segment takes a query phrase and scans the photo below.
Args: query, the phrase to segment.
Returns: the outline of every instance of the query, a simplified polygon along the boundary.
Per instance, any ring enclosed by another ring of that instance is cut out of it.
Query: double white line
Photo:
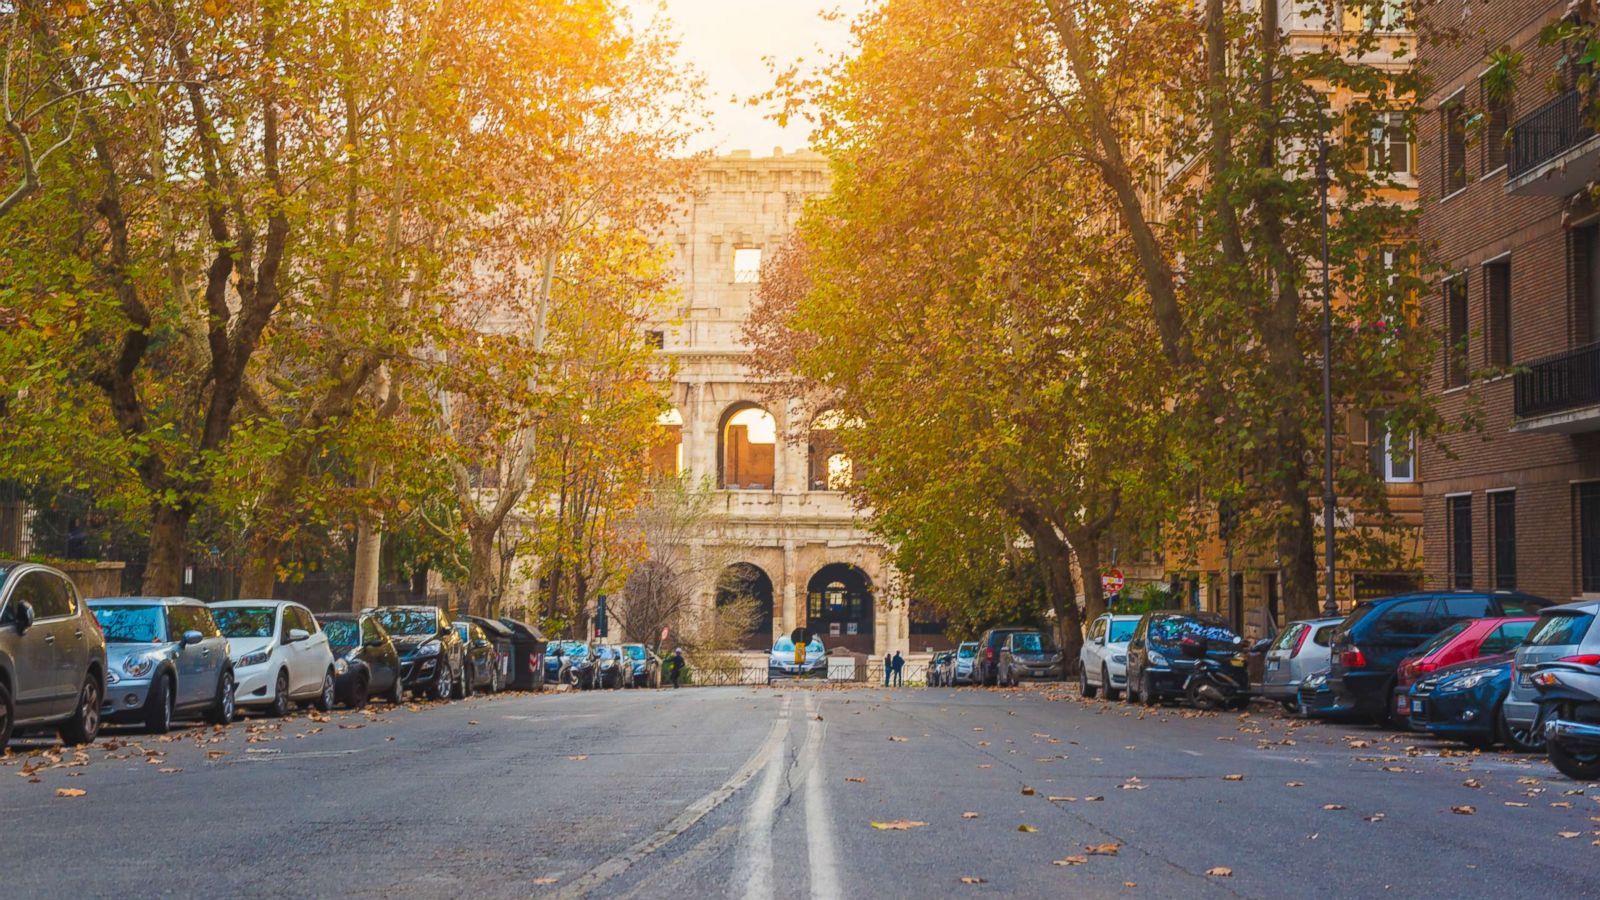
[[[810,895],[814,898],[835,898],[843,896],[839,883],[836,842],[827,804],[822,748],[826,724],[816,715],[817,703],[808,691],[804,698],[807,732],[797,757],[791,762],[783,755],[775,755],[767,760],[760,784],[747,809],[741,830],[738,872],[744,873],[744,900],[765,900],[774,896],[772,845],[777,811],[799,790],[803,790]],[[780,726],[786,733],[788,725],[787,698],[780,712]]]

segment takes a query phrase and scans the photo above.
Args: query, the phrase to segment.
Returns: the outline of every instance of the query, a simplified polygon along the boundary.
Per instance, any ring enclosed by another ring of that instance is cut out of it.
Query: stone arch
[[[844,452],[839,432],[858,423],[847,420],[836,409],[826,409],[813,418],[808,430],[807,450],[808,454],[807,477],[807,489],[813,491],[838,491],[847,490],[856,482],[860,467]]]
[[[827,647],[844,647],[857,652],[874,653],[875,592],[872,577],[862,568],[851,563],[835,562],[820,567],[808,582],[806,594],[806,619],[808,632],[820,635]]]
[[[719,488],[731,490],[773,490],[776,484],[777,423],[772,414],[758,404],[746,400],[730,405],[719,420],[717,473]]]
[[[722,608],[742,599],[754,600],[755,614],[751,630],[747,632],[740,644],[741,649],[756,650],[770,649],[774,624],[774,588],[772,580],[760,566],[746,562],[736,562],[725,567],[719,575],[716,586],[715,605]]]
[[[649,460],[651,475],[656,478],[675,478],[683,472],[683,436],[684,420],[682,415],[676,407],[671,407],[659,416],[656,424],[658,431],[657,439],[650,449]]]

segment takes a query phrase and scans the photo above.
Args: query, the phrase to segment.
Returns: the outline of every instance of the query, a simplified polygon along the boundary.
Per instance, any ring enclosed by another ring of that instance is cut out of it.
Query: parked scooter
[[[1594,657],[1565,659],[1541,665],[1530,676],[1539,693],[1539,722],[1543,723],[1547,754],[1552,764],[1562,773],[1576,780],[1589,781],[1600,779],[1600,666],[1593,664],[1600,661]]]
[[[1208,657],[1209,640],[1191,634],[1180,641],[1180,650],[1185,658],[1193,661],[1193,666],[1185,679],[1184,694],[1189,704],[1198,709],[1207,710],[1234,707],[1241,708],[1248,703],[1248,671],[1241,665],[1230,665]],[[1234,638],[1235,645],[1242,643],[1240,639]]]

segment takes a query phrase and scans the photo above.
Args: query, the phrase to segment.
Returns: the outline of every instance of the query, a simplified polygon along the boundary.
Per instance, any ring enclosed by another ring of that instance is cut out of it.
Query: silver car
[[[1516,649],[1511,690],[1502,706],[1503,716],[1509,726],[1523,730],[1532,725],[1538,714],[1538,692],[1529,679],[1539,664],[1568,656],[1584,654],[1600,654],[1600,629],[1591,627],[1600,612],[1600,601],[1583,601],[1542,609],[1539,618],[1523,644]]]
[[[107,663],[105,641],[71,581],[60,571],[44,565],[0,560],[0,752],[4,749],[16,727],[56,727],[65,743],[78,744],[92,742],[99,730],[103,687]]]
[[[1337,626],[1344,622],[1343,618],[1334,617],[1290,622],[1270,646],[1265,656],[1262,681],[1258,689],[1260,695],[1270,700],[1278,701],[1290,712],[1297,710],[1297,696],[1301,685],[1307,676],[1326,670],[1329,666],[1332,638]]]
[[[960,644],[955,652],[950,668],[950,684],[955,685],[976,683],[978,675],[976,664],[979,645],[977,641],[968,641]]]
[[[116,598],[88,602],[106,637],[108,664],[103,715],[107,720],[141,722],[150,733],[166,733],[181,713],[200,713],[209,724],[227,724],[234,718],[236,687],[229,646],[206,604],[188,597],[162,598]]]

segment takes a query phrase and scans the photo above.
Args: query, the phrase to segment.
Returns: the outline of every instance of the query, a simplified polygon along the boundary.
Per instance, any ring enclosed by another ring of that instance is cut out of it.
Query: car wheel
[[[1540,727],[1541,723],[1536,722],[1524,727],[1513,726],[1506,718],[1503,705],[1497,710],[1495,726],[1498,739],[1511,750],[1522,753],[1535,753],[1545,751],[1546,745]]]
[[[14,704],[10,690],[4,683],[0,683],[0,752],[4,751],[8,745],[12,730],[14,719]]]
[[[145,728],[148,733],[157,734],[164,734],[170,731],[174,716],[175,692],[171,677],[167,675],[160,675],[153,684],[145,705]]]
[[[1550,741],[1546,743],[1549,761],[1561,772],[1574,780],[1585,781],[1600,780],[1600,751],[1577,751],[1567,748],[1561,741]]]
[[[441,660],[441,666],[431,690],[432,698],[439,701],[450,700],[453,691],[454,681],[454,674],[447,661]]]
[[[1114,701],[1118,699],[1119,692],[1113,687],[1113,683],[1107,667],[1103,666],[1101,676],[1102,680],[1101,685],[1105,699],[1109,701]]]
[[[330,668],[325,673],[321,688],[313,704],[318,711],[326,713],[332,711],[336,703],[336,683],[334,671]]]
[[[490,693],[498,693],[505,690],[505,677],[499,666],[495,667],[491,680],[490,689]]]
[[[459,679],[454,688],[452,694],[455,699],[466,699],[472,695],[475,676],[472,665],[468,661],[459,672]]]
[[[1160,700],[1153,677],[1147,670],[1141,675],[1140,700],[1147,706],[1156,706]]]
[[[275,680],[274,695],[268,710],[271,717],[280,718],[286,717],[291,711],[292,703],[289,693],[289,682],[286,670],[280,670]]]
[[[361,673],[354,681],[346,704],[349,709],[358,710],[363,708],[368,704],[370,687],[369,676]]]
[[[1096,687],[1088,682],[1087,677],[1087,667],[1080,663],[1079,684],[1081,696],[1085,699],[1092,699],[1096,697],[1097,691]]]
[[[213,705],[206,713],[205,720],[211,725],[228,725],[233,721],[236,711],[236,684],[232,672],[224,672],[219,678],[218,693]]]
[[[63,743],[67,745],[75,745],[91,743],[95,740],[100,726],[102,681],[91,673],[87,679],[80,693],[78,705],[70,719],[62,725],[59,732]],[[4,747],[4,738],[0,736],[0,748]],[[0,725],[0,732],[4,731],[6,725]],[[9,723],[9,714],[1,713],[6,716]]]
[[[393,683],[389,691],[384,697],[392,704],[398,705],[405,702],[406,697],[404,683],[396,671]]]

